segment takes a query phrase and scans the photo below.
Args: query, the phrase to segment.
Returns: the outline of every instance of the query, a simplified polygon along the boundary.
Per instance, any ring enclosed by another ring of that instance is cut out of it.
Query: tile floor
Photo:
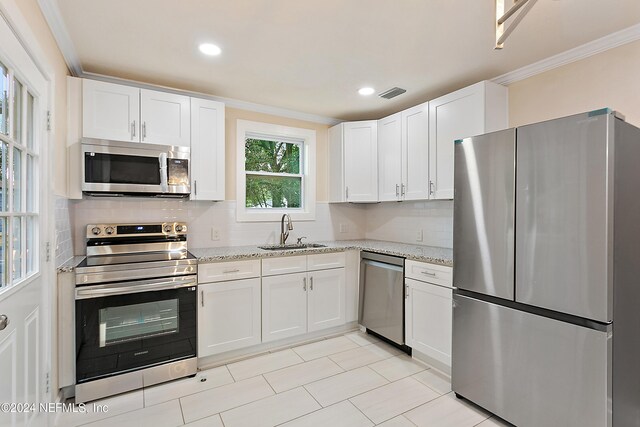
[[[315,426],[348,427],[382,426],[389,427],[415,426],[436,427],[502,427],[507,425],[489,414],[456,398],[451,391],[448,378],[371,336],[357,331],[284,350],[271,352],[215,368],[199,372],[195,378],[187,378],[104,399],[96,403],[109,406],[108,413],[94,412],[91,404],[86,405],[87,413],[62,413],[55,424],[61,426],[175,427],[184,425],[191,426],[257,427],[264,426],[311,427]]]

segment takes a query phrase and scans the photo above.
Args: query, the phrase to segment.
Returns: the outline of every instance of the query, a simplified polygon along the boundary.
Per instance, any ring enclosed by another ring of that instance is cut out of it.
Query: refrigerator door
[[[602,322],[612,321],[612,309],[609,243],[612,233],[608,219],[612,215],[610,199],[614,181],[611,174],[613,157],[608,114],[593,116],[584,114],[517,128],[516,253],[516,301]]]
[[[586,328],[460,295],[454,294],[452,387],[453,391],[519,427],[559,426],[568,427],[610,427],[612,420],[610,407],[611,391],[608,363],[611,359],[611,338],[607,332]]]
[[[514,221],[515,179],[515,128],[460,140],[455,143],[454,208],[453,283],[455,287],[511,300],[514,298]]]

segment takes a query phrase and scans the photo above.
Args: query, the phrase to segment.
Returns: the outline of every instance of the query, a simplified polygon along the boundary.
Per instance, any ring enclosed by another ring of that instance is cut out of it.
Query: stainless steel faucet
[[[289,231],[294,229],[293,228],[292,221],[290,216],[287,214],[283,214],[283,215],[281,219],[281,227],[280,244],[283,245],[285,244],[287,239],[289,235]],[[287,231],[285,231],[285,218],[287,221]]]

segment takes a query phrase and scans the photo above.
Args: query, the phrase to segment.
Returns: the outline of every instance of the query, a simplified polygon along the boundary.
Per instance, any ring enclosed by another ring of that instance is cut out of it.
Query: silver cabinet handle
[[[303,280],[303,290],[306,291],[307,289],[306,281],[306,277],[304,277]]]
[[[227,270],[223,271],[223,274],[237,273],[240,272],[240,269],[233,269],[231,270]]]
[[[396,197],[400,196],[399,195],[399,186],[400,185],[396,184]]]
[[[201,306],[204,307],[204,291],[201,291]]]
[[[313,291],[313,278],[311,275],[310,280],[310,290]]]
[[[427,275],[433,277],[437,276],[436,275],[436,273],[432,273],[427,271],[421,271],[422,274]]]
[[[194,195],[197,195],[197,180],[194,180]]]
[[[134,139],[136,135],[136,121],[134,120],[131,125],[131,138]]]
[[[434,194],[434,184],[430,179],[429,184],[429,194],[432,195]]]
[[[346,190],[346,194],[345,192],[346,196],[346,200],[348,200],[349,196],[349,188],[347,185]]]
[[[142,127],[142,139],[143,141],[146,137],[146,122],[143,122]]]
[[[405,285],[405,299],[408,299],[409,295],[409,287]]]
[[[0,331],[5,329],[10,323],[8,316],[3,314],[4,315],[0,315]]]
[[[403,184],[405,183],[401,184],[401,196],[404,196],[405,194],[405,184]]]

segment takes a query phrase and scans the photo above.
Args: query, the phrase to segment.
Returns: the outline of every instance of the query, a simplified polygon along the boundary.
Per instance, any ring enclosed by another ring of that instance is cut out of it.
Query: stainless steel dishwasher
[[[359,323],[369,331],[390,341],[400,346],[404,346],[404,258],[363,251],[361,255],[359,305]]]

